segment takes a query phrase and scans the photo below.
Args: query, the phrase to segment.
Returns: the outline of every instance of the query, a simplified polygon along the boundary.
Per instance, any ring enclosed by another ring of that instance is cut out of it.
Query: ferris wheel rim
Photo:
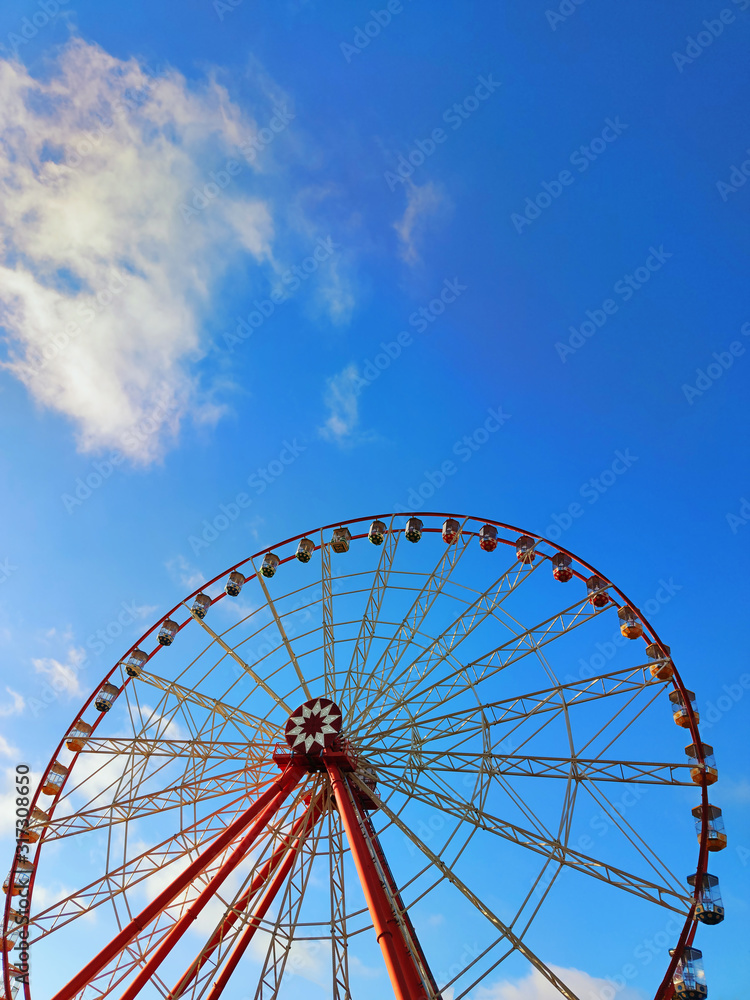
[[[397,511],[336,521],[297,534],[252,553],[200,585],[155,622],[114,664],[92,691],[67,728],[41,776],[39,784],[29,804],[28,815],[38,806],[42,786],[63,748],[69,732],[95,699],[102,686],[110,681],[124,660],[180,609],[189,609],[188,601],[249,563],[254,572],[245,577],[245,583],[262,578],[255,565],[257,559],[304,538],[319,536],[321,542],[314,542],[314,552],[329,544],[323,540],[323,532],[338,528],[367,523],[376,520],[390,520],[389,534],[403,531],[392,526],[396,518],[456,518],[462,521],[462,534],[478,538],[478,527],[487,524],[519,536],[529,536],[534,542],[534,550],[541,560],[552,559],[551,555],[538,548],[541,544],[570,557],[578,566],[603,579],[609,590],[618,595],[623,605],[632,609],[644,627],[644,633],[666,654],[668,649],[648,619],[617,585],[580,556],[556,542],[534,532],[498,520],[448,512],[424,511]],[[693,915],[699,894],[701,876],[706,874],[708,857],[707,788],[705,782],[701,787],[702,819],[694,901],[688,914],[671,962],[657,995],[670,980],[684,946],[692,943],[697,927]],[[700,749],[702,745],[695,711],[677,667],[670,654],[673,672],[670,682],[682,696],[691,736],[696,747]],[[46,831],[43,827],[35,851],[35,864],[29,885],[27,898],[30,911],[34,885]],[[67,774],[48,810],[51,816],[80,753],[75,752]],[[3,936],[7,933],[11,897],[8,893],[3,919]],[[440,533],[441,527],[424,524],[422,531],[426,535]],[[7,956],[4,954],[4,977],[6,991],[10,985]],[[363,541],[369,536],[366,531],[351,535],[351,542]],[[92,737],[106,713],[99,713],[91,729]],[[178,633],[195,617],[189,612],[188,617],[178,625]],[[295,558],[294,553],[279,559],[279,568]],[[149,662],[162,647],[158,642],[144,662]],[[14,875],[19,854],[17,849],[11,868],[10,877]],[[211,606],[228,595],[223,591],[211,600]],[[25,1000],[32,1000],[28,981],[25,985]],[[515,545],[512,540],[497,538],[498,544]],[[133,677],[124,678],[120,691],[127,687]],[[580,571],[574,569],[574,575],[581,580],[586,579]],[[465,530],[468,523],[475,525],[477,530]]]

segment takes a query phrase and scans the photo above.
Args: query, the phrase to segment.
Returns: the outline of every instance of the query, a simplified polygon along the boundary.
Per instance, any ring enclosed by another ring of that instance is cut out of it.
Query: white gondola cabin
[[[442,529],[442,535],[443,541],[447,544],[451,544],[456,543],[460,535],[460,524],[455,518],[447,518],[443,524]]]
[[[707,808],[708,850],[714,852],[720,851],[726,848],[727,840],[721,808],[709,804]],[[692,808],[692,814],[695,820],[696,831],[699,842],[701,838],[702,820],[702,804]]]
[[[237,571],[233,571],[229,576],[225,587],[225,591],[228,596],[233,597],[238,597],[246,580],[244,575]]]
[[[83,750],[86,742],[93,729],[92,725],[79,718],[74,723],[66,738],[66,744],[68,749],[74,752],[79,752]]]
[[[689,712],[682,694],[679,690],[675,690],[669,693],[669,698],[675,723],[682,728],[689,728],[690,723],[689,718]],[[687,700],[689,705],[692,709],[695,718],[696,724],[700,721],[700,716],[695,704],[695,693],[691,691],[686,691]]]
[[[207,595],[203,593],[199,593],[194,599],[194,600],[191,610],[194,616],[202,620],[206,615],[211,604],[211,598]]]
[[[559,552],[552,557],[553,573],[554,579],[560,582],[568,582],[572,579],[574,574],[571,565],[572,559],[567,553]]]
[[[275,574],[280,562],[279,557],[273,553],[266,553],[263,560],[260,570],[260,573],[266,578],[272,578]]]
[[[710,785],[716,782],[718,778],[718,772],[714,756],[713,747],[707,744],[702,743],[698,744],[691,744],[684,749],[689,761],[691,777],[692,781],[699,785]],[[705,765],[700,764],[700,755],[704,757]]]
[[[162,624],[158,634],[158,642],[163,646],[167,646],[171,645],[178,631],[179,627],[178,623],[170,619],[165,619]]]
[[[19,896],[29,887],[34,870],[34,864],[24,859],[19,859],[16,863],[16,868],[13,877],[12,886],[10,874],[6,879],[3,885],[3,891],[12,896]]]
[[[479,542],[481,550],[488,552],[493,552],[497,547],[497,528],[493,525],[485,524],[480,528],[479,535]]]
[[[655,643],[650,643],[646,648],[646,652],[649,658],[652,662],[649,668],[653,678],[660,681],[666,681],[671,680],[674,675],[674,669],[670,654],[670,647],[665,645],[662,647]]]
[[[685,946],[673,975],[674,996],[683,1000],[703,1000],[708,993],[702,959],[702,952],[697,949]],[[672,949],[670,955],[675,954]]]
[[[135,649],[128,654],[120,663],[128,677],[133,678],[139,677],[148,659],[148,654],[139,649]]]
[[[69,773],[69,768],[55,761],[51,766],[42,786],[40,791],[49,796],[57,796],[59,793],[63,784]]]
[[[423,531],[423,523],[421,519],[417,517],[412,517],[407,520],[407,523],[405,529],[405,536],[409,542],[416,543],[421,539]]]
[[[299,542],[295,555],[298,561],[305,564],[310,562],[315,548],[314,542],[308,538],[302,538]]]
[[[368,537],[371,543],[379,546],[384,542],[387,532],[387,528],[383,521],[379,520],[374,520],[369,527]]]
[[[8,918],[8,925],[7,932],[4,936],[0,937],[0,949],[7,953],[17,946],[21,933],[22,928],[27,922],[25,917],[19,912],[10,908]]]
[[[351,539],[351,533],[347,527],[340,527],[333,530],[330,546],[334,553],[348,553]]]
[[[109,711],[120,692],[120,688],[108,682],[103,685],[98,694],[94,703],[96,709],[100,712],[104,713]]]
[[[625,605],[618,609],[618,616],[620,620],[620,631],[624,638],[635,639],[640,638],[643,634],[643,627],[635,612],[629,606]]]

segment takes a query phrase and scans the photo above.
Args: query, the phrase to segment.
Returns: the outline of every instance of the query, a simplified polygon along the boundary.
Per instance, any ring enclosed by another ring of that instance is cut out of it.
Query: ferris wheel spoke
[[[377,567],[373,575],[373,580],[359,632],[343,682],[337,687],[338,703],[344,714],[345,719],[349,718],[354,702],[365,672],[368,654],[380,619],[380,615],[399,541],[403,537],[401,532],[394,530],[392,517],[384,540]]]
[[[308,685],[301,670],[295,653],[290,642],[281,619],[269,592],[263,574],[259,573],[252,557],[251,562],[256,574],[256,578],[261,587],[268,607],[273,617],[290,661],[294,668],[302,689],[308,701],[312,698]]]
[[[416,597],[372,669],[360,682],[359,696],[375,678],[381,678],[385,680],[392,675],[399,663],[421,629],[427,616],[446,585],[454,569],[468,548],[470,536],[462,536],[457,543],[447,548],[421,588]],[[364,705],[357,708],[357,717],[364,721],[375,703],[366,699]]]
[[[593,619],[602,613],[602,609],[586,612],[584,600],[524,631],[470,663],[459,667],[432,684],[430,691],[433,698],[444,704],[461,694],[477,687],[511,665]],[[387,704],[380,714],[372,718],[366,732],[370,732],[389,715],[403,708],[409,709],[411,701],[421,697],[419,679],[409,689]],[[449,691],[443,691],[443,687],[458,677],[462,677],[462,684],[457,688],[453,685]],[[466,680],[469,670],[475,670],[475,679]],[[419,715],[412,712],[412,717],[416,719]]]
[[[289,716],[292,710],[278,695],[269,684],[260,677],[224,639],[211,629],[204,619],[200,618],[197,614],[193,614],[194,618],[200,625],[226,653],[232,657],[261,689]]]
[[[525,958],[568,1000],[579,999],[539,957],[463,882],[453,870],[449,867],[373,792],[373,797],[384,812],[406,837],[421,851],[455,888],[457,888],[485,919],[489,921],[515,948]],[[370,792],[366,785],[354,773],[353,778],[363,791]]]
[[[196,690],[165,679],[151,672],[143,671],[138,678],[138,682],[149,684],[168,695],[174,696],[179,702],[201,707],[213,715],[217,715],[227,722],[232,723],[238,728],[242,725],[254,731],[261,732],[272,739],[278,739],[278,729],[272,723],[246,712],[242,709],[206,695]]]
[[[412,780],[409,784],[409,794],[414,799],[521,847],[564,864],[570,868],[657,904],[684,914],[692,902],[691,898],[669,887],[660,885],[588,856],[571,848],[559,840],[543,837],[473,806],[464,800],[438,792],[435,788],[423,786]],[[380,783],[394,791],[401,790],[402,785],[381,777]]]
[[[462,614],[455,619],[394,678],[392,671],[372,695],[371,702],[381,699],[401,682],[405,683],[407,679],[417,673],[419,686],[423,685],[428,677],[450,656],[455,656],[456,649],[489,617],[496,615],[497,609],[538,567],[540,563],[524,564],[514,560],[513,564],[469,605]]]
[[[333,1000],[351,1000],[351,993],[349,987],[348,949],[346,914],[344,858],[344,833],[338,810],[329,809],[328,816],[330,908],[331,951]]]
[[[560,757],[545,757],[510,754],[492,754],[460,752],[448,749],[432,752],[420,750],[416,770],[427,769],[432,773],[437,772],[495,776],[559,778],[564,780],[617,782],[677,785],[690,787],[694,784],[689,775],[691,764],[605,760],[600,758]],[[384,757],[399,757],[404,762],[412,752],[405,748],[400,753],[389,749],[382,751]],[[386,763],[379,761],[377,765],[378,772],[384,768],[394,771],[402,767],[402,763]]]
[[[192,758],[203,761],[225,762],[227,760],[236,760],[244,754],[260,763],[268,761],[267,750],[280,739],[277,733],[273,739],[267,739],[262,742],[244,742],[214,741],[197,739],[185,740],[150,739],[139,737],[130,738],[116,737],[89,737],[81,753],[85,756],[89,754],[104,754],[140,757]]]

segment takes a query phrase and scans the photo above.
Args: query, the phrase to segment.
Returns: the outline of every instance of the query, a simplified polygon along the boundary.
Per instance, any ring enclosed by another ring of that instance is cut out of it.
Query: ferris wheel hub
[[[285,739],[293,751],[306,754],[320,754],[323,750],[334,748],[342,729],[342,713],[336,704],[328,698],[320,697],[305,702],[290,716],[285,728]]]

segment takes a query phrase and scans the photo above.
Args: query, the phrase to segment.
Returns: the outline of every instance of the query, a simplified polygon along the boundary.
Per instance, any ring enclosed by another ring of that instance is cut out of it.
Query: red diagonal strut
[[[397,918],[379,875],[363,831],[363,822],[347,781],[337,766],[327,761],[327,767],[336,800],[375,929],[378,941],[381,946],[396,1000],[428,1000],[428,992],[423,982],[413,955],[406,944]]]
[[[262,920],[278,892],[286,880],[298,855],[298,850],[309,830],[325,811],[320,801],[300,819],[309,823],[309,828],[303,830],[289,848],[288,855],[272,880],[257,909],[253,915],[208,995],[206,1000],[218,1000],[236,967],[254,936]]]
[[[64,987],[51,1000],[71,1000],[121,951],[136,937],[139,932],[156,918],[172,901],[183,890],[262,813],[273,813],[297,784],[303,772],[301,768],[293,766],[280,775],[255,803],[236,818],[198,857],[103,949]],[[262,824],[255,824],[254,829],[262,827],[267,820]]]
[[[296,850],[298,835],[307,822],[314,824],[322,813],[322,807],[316,807],[310,820],[310,813],[306,813],[297,818],[279,846],[268,860],[257,873],[251,884],[240,897],[217,929],[213,932],[201,954],[181,978],[169,995],[169,1000],[174,1000],[183,995],[189,985],[197,976],[203,966],[219,946],[227,933],[266,883],[271,875],[287,854]]]

